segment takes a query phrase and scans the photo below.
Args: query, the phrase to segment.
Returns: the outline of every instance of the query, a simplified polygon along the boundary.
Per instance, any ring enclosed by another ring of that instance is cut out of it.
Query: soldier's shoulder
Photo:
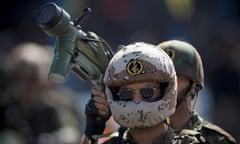
[[[178,132],[178,134],[174,137],[173,142],[173,143],[182,144],[191,144],[206,143],[206,141],[205,137],[202,136],[200,132],[189,129],[182,129],[182,130]]]
[[[228,143],[232,143],[235,144],[236,142],[235,138],[229,133],[222,128],[218,126],[217,125],[207,121],[203,121],[202,129],[203,133],[207,133],[209,136],[214,135],[212,136],[216,135],[214,136],[224,137],[230,142]]]

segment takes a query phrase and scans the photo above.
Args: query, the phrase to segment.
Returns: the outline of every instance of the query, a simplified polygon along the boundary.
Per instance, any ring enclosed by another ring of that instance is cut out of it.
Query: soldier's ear
[[[191,96],[192,100],[193,100],[198,93],[200,89],[201,88],[197,86],[196,83],[193,82],[191,85],[190,89],[188,93],[188,96]]]

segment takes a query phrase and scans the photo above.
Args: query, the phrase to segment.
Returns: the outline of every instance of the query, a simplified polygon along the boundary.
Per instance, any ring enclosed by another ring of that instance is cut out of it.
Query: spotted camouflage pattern
[[[186,130],[180,131],[177,135],[172,128],[168,128],[166,132],[154,142],[154,144],[203,144],[207,144],[204,140],[205,140],[204,137],[202,141],[200,138],[199,140],[199,133],[195,131],[191,130]],[[123,135],[121,138],[119,132],[116,132],[110,136],[108,140],[107,140],[102,144],[115,144],[121,142],[121,144],[136,144],[135,140],[133,138],[130,134],[129,129],[125,130]]]
[[[174,77],[175,73],[175,69],[170,66],[172,66],[172,62],[166,54],[161,50],[160,51],[153,45],[137,42],[139,43],[133,44],[123,48],[116,53],[110,62],[109,66],[106,71],[106,74],[105,81],[107,85],[115,86],[119,86],[124,84],[128,84],[134,82],[139,82],[143,81],[150,80],[161,82],[166,82],[170,80]],[[143,66],[144,67],[139,74],[133,75],[128,72],[127,65],[134,60],[139,61]],[[154,48],[151,50],[147,50],[151,48]],[[156,77],[159,76],[161,77]]]
[[[220,127],[212,123],[205,120],[196,112],[194,112],[192,117],[189,121],[184,128],[186,129],[190,129],[195,131],[200,132],[201,135],[206,138],[206,141],[210,144],[235,144],[237,143],[235,138],[229,133]]]

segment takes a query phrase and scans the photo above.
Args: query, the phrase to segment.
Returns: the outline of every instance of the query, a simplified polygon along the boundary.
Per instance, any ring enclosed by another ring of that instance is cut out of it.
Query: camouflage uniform
[[[176,134],[173,129],[169,127],[165,134],[158,139],[154,144],[193,144],[204,143],[205,141],[204,137],[203,139],[196,138],[199,133],[197,133],[196,132],[189,130],[191,131],[187,131],[183,130],[176,135]],[[105,141],[104,144],[135,144],[135,143],[129,132],[129,129],[120,128],[119,131],[119,132],[114,133],[110,136],[109,140]]]
[[[189,129],[200,132],[202,136],[204,136],[206,139],[208,143],[213,144],[235,144],[236,142],[236,140],[227,132],[218,126],[207,121],[203,119],[195,112],[193,116],[184,128]]]

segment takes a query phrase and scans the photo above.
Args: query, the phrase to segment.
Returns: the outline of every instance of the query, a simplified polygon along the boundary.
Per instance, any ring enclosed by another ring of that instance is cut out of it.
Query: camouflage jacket
[[[197,144],[202,143],[194,136],[196,135],[188,135],[188,132],[182,131],[177,135],[175,134],[173,129],[169,128],[166,133],[157,140],[154,144]],[[105,141],[104,144],[136,144],[130,134],[128,129],[124,129],[122,132],[122,134],[119,133],[121,133],[120,131],[110,136],[109,140]],[[194,131],[193,131],[194,133],[198,133]],[[190,131],[192,132],[192,130],[188,130]]]
[[[192,118],[191,119],[185,127],[185,129],[190,129],[199,132],[207,141],[207,143],[212,144],[236,144],[236,140],[227,132],[218,126],[207,121],[202,119],[199,115],[195,112]]]

